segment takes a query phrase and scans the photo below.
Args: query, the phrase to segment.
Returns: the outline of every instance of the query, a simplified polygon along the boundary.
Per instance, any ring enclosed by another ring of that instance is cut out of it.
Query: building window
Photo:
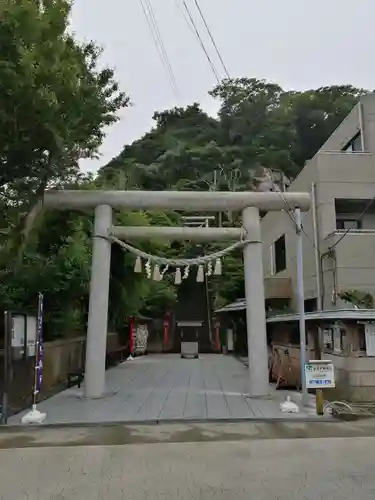
[[[325,350],[331,351],[333,348],[333,334],[332,329],[324,329],[323,332],[323,336],[324,346]]]
[[[361,230],[362,228],[362,220],[354,219],[350,219],[340,218],[336,220],[336,226],[337,230]]]
[[[338,325],[333,325],[332,328],[328,328],[323,330],[323,334],[324,344],[325,351],[334,353],[339,354],[343,352],[345,348],[345,341],[346,335],[344,330]]]
[[[341,353],[344,349],[345,343],[345,334],[344,330],[338,325],[336,323],[333,327],[333,352],[337,353]]]
[[[286,243],[285,234],[272,245],[270,253],[271,253],[271,274],[276,274],[286,269]]]
[[[311,298],[313,299],[305,299],[304,302],[304,308],[305,312],[312,312],[317,311],[317,302],[318,302],[316,298]]]
[[[364,328],[365,332],[365,341],[366,355],[369,356],[374,357],[375,355],[375,325],[372,323],[367,323]]]
[[[361,134],[359,131],[345,146],[343,149],[344,152],[349,152],[347,153],[356,152],[362,152],[362,141]]]

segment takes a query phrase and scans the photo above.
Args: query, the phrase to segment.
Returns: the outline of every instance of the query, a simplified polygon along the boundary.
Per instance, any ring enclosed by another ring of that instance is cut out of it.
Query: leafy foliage
[[[350,303],[359,308],[372,309],[374,308],[374,297],[369,293],[364,292],[357,290],[348,290],[340,293],[339,298],[345,301]]]
[[[241,78],[224,81],[211,91],[210,95],[221,101],[218,116],[215,120],[202,111],[198,104],[154,114],[155,127],[141,139],[124,147],[123,151],[99,172],[98,180],[107,185],[122,179],[121,188],[162,190],[166,189],[239,191],[256,189],[257,181],[256,174],[260,167],[280,170],[290,177],[295,177],[350,111],[364,91],[347,85],[327,87],[301,92],[284,91],[279,85],[255,79]],[[219,282],[215,281],[215,302],[219,304],[244,296],[242,257],[240,252],[225,259],[225,273]],[[185,245],[172,245],[171,251],[177,252],[181,255],[191,255],[193,245],[188,241]],[[219,221],[223,224],[239,224],[237,214],[220,214]],[[213,246],[205,251],[214,251]]]
[[[80,159],[96,155],[104,136],[103,127],[117,121],[116,111],[128,105],[128,99],[124,93],[120,92],[112,70],[107,68],[98,70],[100,51],[93,43],[78,44],[68,32],[71,2],[67,0],[3,0],[0,6],[0,100],[1,106],[0,127],[0,200],[5,210],[16,205],[17,210],[12,213],[18,239],[18,246],[29,229],[31,220],[25,217],[42,196],[46,188],[69,181],[78,174],[78,163]]]
[[[89,274],[90,246],[88,239],[89,222],[87,217],[77,214],[45,214],[41,221],[35,221],[36,205],[46,189],[54,186],[85,185],[92,180],[79,174],[78,163],[80,159],[96,155],[104,137],[104,127],[117,121],[117,111],[128,105],[128,97],[119,90],[112,68],[99,69],[100,50],[93,43],[81,44],[74,40],[68,29],[71,2],[67,0],[3,0],[0,5],[0,183],[0,244],[1,300],[3,306],[29,309],[34,306],[37,291],[46,292],[46,309],[54,320],[65,318],[65,323],[82,323],[82,317],[87,301],[87,290]],[[25,240],[35,222],[33,234]],[[15,258],[21,249],[21,260]]]
[[[92,214],[73,212],[40,212],[38,207],[45,190],[55,187],[89,189],[124,189],[250,190],[256,187],[256,172],[259,167],[278,168],[290,176],[296,175],[348,112],[364,90],[347,86],[330,87],[302,92],[286,92],[278,85],[260,80],[244,78],[224,81],[210,93],[221,102],[218,118],[209,117],[197,104],[155,113],[153,129],[138,141],[124,147],[123,151],[99,172],[96,178],[79,172],[78,163],[81,158],[95,157],[103,140],[105,127],[117,121],[117,112],[129,104],[128,98],[119,88],[112,69],[100,67],[100,49],[93,43],[78,43],[68,31],[71,0],[3,0],[0,5],[0,299],[2,307],[35,311],[37,292],[44,292],[46,302],[46,334],[50,337],[73,334],[84,329],[87,316],[91,255]],[[112,252],[109,323],[111,328],[120,330],[129,314],[160,316],[175,303],[176,291],[170,277],[159,284],[133,273],[134,258],[114,245]],[[215,285],[216,304],[244,295],[241,252],[226,258],[224,275]],[[116,224],[129,225],[177,225],[180,220],[180,213],[118,211]],[[213,251],[216,247],[198,249],[190,241],[185,244],[155,241],[142,243],[143,250],[156,254],[193,256],[199,251]],[[221,224],[238,224],[235,214],[222,214]]]

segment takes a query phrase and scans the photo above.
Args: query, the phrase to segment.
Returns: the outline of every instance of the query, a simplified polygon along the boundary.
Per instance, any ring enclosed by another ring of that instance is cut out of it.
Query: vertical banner
[[[41,390],[43,374],[43,293],[38,293],[38,307],[35,334],[36,339],[35,360],[35,369],[33,397],[33,403],[31,411],[24,415],[21,419],[22,424],[39,424],[43,423],[47,415],[46,413],[41,413],[36,407],[37,397]]]
[[[134,317],[130,317],[129,320],[129,337],[130,335],[129,341],[129,345],[130,355],[132,355],[134,351],[135,345],[135,340],[134,321]]]
[[[164,320],[164,346],[166,349],[168,344],[169,330],[169,318],[167,315]]]
[[[220,341],[220,322],[218,321],[216,321],[215,326],[215,342],[217,351],[220,352],[221,348]]]
[[[36,403],[36,396],[40,393],[42,384],[43,376],[43,294],[39,293],[38,296],[38,307],[36,327],[36,353],[35,376],[34,403]]]

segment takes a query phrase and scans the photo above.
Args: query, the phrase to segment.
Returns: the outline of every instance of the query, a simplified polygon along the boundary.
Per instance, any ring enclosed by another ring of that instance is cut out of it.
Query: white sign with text
[[[335,388],[335,378],[334,367],[333,363],[329,361],[317,360],[318,361],[313,360],[305,364],[305,369],[306,385],[307,389],[314,389]]]

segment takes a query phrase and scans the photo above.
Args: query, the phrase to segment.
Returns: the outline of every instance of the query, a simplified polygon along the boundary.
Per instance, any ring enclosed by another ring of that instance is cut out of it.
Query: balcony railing
[[[323,241],[327,244],[327,248],[336,244],[345,234],[345,238],[348,236],[375,236],[375,229],[338,229],[333,232],[329,234],[325,237]]]

